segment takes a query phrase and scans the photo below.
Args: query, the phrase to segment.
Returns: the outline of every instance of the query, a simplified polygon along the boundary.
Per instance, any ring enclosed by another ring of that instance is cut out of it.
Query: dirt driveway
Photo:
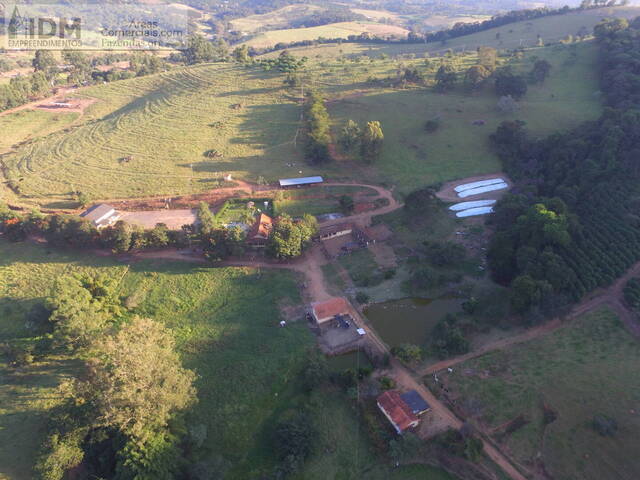
[[[56,94],[46,98],[31,102],[0,112],[0,116],[8,115],[23,110],[32,110],[34,109],[48,111],[56,113],[78,113],[82,114],[87,107],[98,100],[94,98],[74,98],[68,99],[67,95],[78,91],[77,89],[69,87],[61,87]],[[61,107],[54,104],[57,103],[70,103],[69,107]]]
[[[170,230],[179,230],[184,224],[193,224],[196,220],[196,211],[193,209],[180,209],[168,210],[143,211],[133,212],[121,212],[121,219],[128,223],[139,225],[145,228],[152,228],[158,223],[165,223]]]

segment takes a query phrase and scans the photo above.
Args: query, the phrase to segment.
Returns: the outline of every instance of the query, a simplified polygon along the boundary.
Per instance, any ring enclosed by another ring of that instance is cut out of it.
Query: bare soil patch
[[[121,219],[129,223],[141,226],[148,229],[152,228],[158,223],[162,223],[172,230],[178,230],[184,225],[188,225],[193,224],[196,220],[196,212],[192,209],[177,209],[173,210],[157,210],[153,211],[121,212]]]
[[[82,114],[86,108],[98,100],[94,98],[68,98],[68,94],[75,92],[75,88],[66,88],[61,88],[53,95],[49,97],[28,103],[0,112],[0,116],[8,115],[23,110],[31,110],[36,109],[46,111],[50,111],[58,113],[78,113]],[[60,104],[64,103],[70,106],[55,105],[56,103]]]

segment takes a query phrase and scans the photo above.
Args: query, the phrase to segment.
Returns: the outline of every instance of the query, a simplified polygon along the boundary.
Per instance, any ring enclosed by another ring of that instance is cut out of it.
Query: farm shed
[[[428,411],[431,408],[427,402],[420,395],[416,390],[410,390],[400,395],[401,399],[407,404],[415,415],[421,415]]]
[[[262,213],[257,217],[255,222],[249,231],[246,238],[246,244],[257,247],[265,247],[273,228],[273,219],[269,216],[263,213]]]
[[[84,212],[80,214],[80,217],[90,220],[95,227],[99,229],[114,224],[120,217],[113,206],[106,204],[99,204],[91,207]]]
[[[323,302],[316,302],[311,304],[312,310],[312,315],[315,321],[319,326],[333,320],[336,316],[347,315],[349,314],[349,306],[347,300],[343,297],[335,297]]]
[[[306,186],[314,185],[319,184],[325,182],[321,176],[313,176],[311,177],[305,177],[285,179],[280,179],[279,184],[281,188],[286,188]]]
[[[495,178],[473,182],[459,185],[454,188],[455,191],[459,193],[467,190],[474,189],[491,185],[503,183],[507,183],[501,178]]]
[[[505,182],[500,182],[502,183],[497,183],[485,186],[475,188],[471,188],[458,193],[458,197],[465,198],[471,196],[478,195],[490,192],[504,189],[508,188],[508,184]]]
[[[456,213],[456,217],[460,218],[464,218],[473,216],[482,215],[493,213],[493,209],[490,205],[486,207],[480,207],[472,208],[460,211]]]
[[[389,390],[380,395],[377,399],[377,406],[393,426],[398,434],[402,434],[406,430],[417,426],[421,421],[401,396],[399,392],[395,390]]]
[[[495,204],[496,200],[492,199],[483,200],[471,201],[457,203],[449,207],[449,210],[454,211],[461,211],[473,208],[491,206]]]
[[[342,224],[332,225],[327,227],[321,228],[318,233],[318,237],[322,240],[326,240],[337,237],[350,234],[354,231],[354,225],[350,223],[344,223]]]

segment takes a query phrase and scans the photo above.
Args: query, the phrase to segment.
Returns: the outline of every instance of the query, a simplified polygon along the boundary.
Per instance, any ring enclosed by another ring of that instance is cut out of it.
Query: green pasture
[[[329,39],[338,38],[345,39],[353,35],[359,35],[366,32],[382,35],[395,35],[400,37],[406,36],[407,30],[401,27],[360,21],[355,21],[351,22],[341,22],[318,26],[303,28],[288,28],[277,30],[272,30],[260,33],[243,43],[251,47],[260,48],[270,47],[280,43],[287,43],[325,38]]]
[[[293,4],[262,14],[258,14],[250,15],[232,20],[230,23],[231,29],[245,33],[252,33],[258,31],[278,29],[284,29],[288,26],[290,21],[303,19],[323,10],[320,6],[309,4]]]
[[[13,147],[17,148],[24,142],[30,142],[59,130],[66,128],[73,123],[78,117],[78,113],[56,113],[37,110],[24,110],[0,116],[0,131],[2,131],[0,138],[0,155],[9,152]],[[16,202],[17,197],[4,183],[0,183],[0,200]]]
[[[451,49],[456,52],[474,51],[481,46],[489,46],[501,50],[510,50],[521,47],[537,47],[539,34],[544,44],[556,43],[566,39],[569,34],[575,37],[585,32],[591,36],[594,26],[604,18],[619,17],[630,19],[640,16],[640,6],[626,6],[624,7],[608,7],[539,18],[534,20],[518,22],[455,38],[442,42],[406,44],[328,44],[310,47],[298,47],[290,49],[291,54],[311,57],[318,55],[329,58],[345,54],[349,55],[368,54],[378,55],[383,54],[393,56],[414,55],[418,57],[440,55]],[[280,52],[266,54],[271,56]]]
[[[453,395],[458,397],[457,403],[473,410],[478,421],[490,429],[502,426],[522,414],[527,424],[504,437],[494,432],[494,437],[520,462],[529,466],[541,460],[551,476],[568,480],[597,480],[608,478],[631,480],[640,477],[640,446],[636,440],[640,431],[640,420],[636,411],[640,397],[640,382],[637,372],[640,367],[640,346],[611,311],[603,309],[582,316],[550,335],[501,351],[497,351],[459,365],[452,374],[444,373],[444,379]],[[619,429],[612,437],[600,436],[592,427],[594,415],[605,415],[615,420]],[[556,419],[545,425],[543,407],[555,412]]]
[[[338,257],[337,262],[347,271],[355,286],[362,287],[374,286],[380,284],[383,280],[382,273],[379,268],[372,253],[366,248],[356,250],[349,254]]]
[[[330,104],[329,111],[338,126],[351,119],[363,124],[370,120],[380,120],[385,136],[382,158],[374,165],[376,180],[397,186],[404,193],[423,185],[434,184],[466,176],[499,171],[501,166],[489,142],[489,136],[502,121],[517,118],[525,121],[532,134],[541,136],[573,127],[583,121],[595,119],[601,111],[597,81],[594,74],[596,58],[595,47],[590,42],[573,46],[561,46],[528,50],[523,59],[514,62],[516,70],[529,71],[535,58],[546,58],[552,65],[552,73],[543,85],[532,86],[520,103],[520,109],[514,114],[501,113],[497,107],[498,98],[489,84],[479,92],[469,93],[461,86],[443,95],[430,89],[390,90],[361,90],[358,96],[352,96]],[[460,72],[476,61],[474,56],[453,57]],[[441,126],[435,133],[427,133],[424,129],[425,121],[438,118]]]
[[[76,208],[74,192],[80,191],[97,200],[192,193],[219,187],[225,174],[254,181],[261,177],[272,183],[279,178],[320,174],[332,180],[355,180],[396,185],[401,194],[420,186],[501,169],[487,138],[504,119],[523,119],[535,135],[545,135],[597,117],[601,109],[595,72],[596,52],[591,42],[527,50],[523,58],[512,61],[515,69],[528,72],[536,58],[547,58],[554,67],[545,84],[531,87],[514,115],[498,112],[497,98],[490,84],[478,92],[469,92],[461,85],[443,95],[432,90],[434,76],[441,62],[449,63],[461,74],[478,60],[475,52],[436,59],[404,58],[402,62],[377,56],[349,58],[311,58],[302,76],[305,86],[319,88],[326,94],[335,141],[345,120],[381,121],[385,136],[382,158],[373,167],[345,158],[326,165],[311,166],[304,161],[300,119],[299,90],[283,87],[284,75],[232,64],[209,64],[173,69],[164,73],[81,89],[77,94],[99,99],[70,129],[45,126],[31,134],[30,141],[3,157],[7,177],[18,185],[23,203],[53,208]],[[427,78],[425,87],[393,88],[392,82],[399,68],[416,68]],[[434,133],[425,133],[424,122],[439,117],[442,127]],[[24,120],[10,116],[6,120],[8,130],[19,130]],[[325,213],[324,205],[309,213]],[[292,214],[300,211],[290,205]]]
[[[269,215],[273,215],[273,201],[269,198],[243,198],[241,199],[232,199],[225,202],[215,215],[217,221],[222,224],[238,223],[253,224],[253,218],[259,213],[263,212]],[[269,202],[267,207],[264,206],[264,201]],[[254,205],[251,208],[249,202],[253,202]]]
[[[74,272],[101,273],[115,278],[130,315],[136,314],[160,320],[172,330],[185,365],[197,372],[198,403],[187,416],[187,425],[205,425],[208,435],[201,452],[202,460],[225,466],[225,478],[244,479],[266,472],[276,462],[269,443],[273,428],[283,411],[307,404],[320,434],[314,452],[299,478],[344,478],[344,472],[375,479],[396,478],[450,479],[444,472],[426,467],[409,467],[392,472],[386,460],[376,458],[358,422],[357,417],[343,395],[330,389],[317,391],[308,398],[301,391],[297,376],[315,342],[304,322],[290,322],[286,328],[279,328],[280,307],[300,302],[294,277],[287,273],[244,268],[213,268],[185,263],[142,261],[128,265],[111,259],[48,249],[30,244],[14,244],[0,240],[0,343],[34,344],[38,338],[25,322],[25,315],[34,304],[48,295],[56,277]],[[63,355],[40,357],[30,366],[18,368],[8,366],[4,357],[0,355],[0,478],[10,480],[32,479],[31,469],[45,435],[48,412],[61,399],[56,389],[61,381],[79,373],[79,360]]]
[[[81,125],[69,132],[56,133],[25,146],[4,158],[9,178],[18,181],[26,201],[49,206],[68,206],[73,191],[82,191],[97,199],[179,194],[215,188],[226,174],[254,179],[259,175],[272,179],[297,175],[300,168],[286,167],[291,160],[302,160],[302,154],[293,146],[300,110],[282,87],[282,76],[228,64],[209,64],[177,69],[157,75],[110,83],[81,90],[80,95],[98,98]],[[302,168],[307,175],[319,173],[305,164]],[[204,153],[215,149],[221,156],[208,157]],[[130,162],[121,161],[130,156]]]
[[[212,456],[221,455],[236,469],[256,468],[249,453],[257,445],[257,438],[270,416],[287,402],[277,394],[289,389],[305,357],[306,350],[313,346],[313,339],[304,324],[290,324],[286,330],[278,327],[280,305],[299,302],[295,279],[288,274],[238,268],[216,269],[176,263],[144,262],[127,265],[108,259],[97,259],[91,256],[48,251],[42,247],[0,241],[0,342],[35,342],[34,334],[25,326],[25,314],[33,304],[47,296],[56,276],[73,272],[100,272],[120,280],[120,291],[132,313],[163,321],[173,331],[186,366],[196,371],[199,402],[188,417],[189,424],[204,424],[209,432],[205,448]],[[31,366],[19,369],[10,368],[0,359],[0,477],[15,480],[31,478],[30,470],[44,434],[48,409],[59,400],[54,388],[63,378],[77,371],[74,358],[42,358]],[[244,478],[242,474],[230,478]]]

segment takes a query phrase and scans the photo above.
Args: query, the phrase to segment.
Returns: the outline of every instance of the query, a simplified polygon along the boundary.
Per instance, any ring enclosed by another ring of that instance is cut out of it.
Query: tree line
[[[625,19],[604,20],[594,30],[600,53],[601,85],[608,107],[598,120],[584,123],[569,133],[558,133],[540,140],[529,137],[524,122],[518,120],[503,122],[492,136],[492,142],[502,160],[505,169],[516,183],[512,193],[499,201],[490,220],[496,229],[489,246],[488,258],[493,278],[500,283],[511,286],[511,308],[533,320],[556,313],[597,287],[609,284],[640,258],[640,218],[637,214],[640,140],[640,97],[635,86],[640,80],[640,75],[633,66],[640,61],[640,20],[635,19],[630,26]]]
[[[159,479],[192,478],[195,461],[192,456],[195,440],[185,433],[184,414],[196,401],[195,374],[182,366],[170,331],[154,320],[136,316],[117,293],[118,282],[112,278],[97,274],[70,274],[59,277],[43,302],[37,303],[27,315],[31,325],[37,332],[37,340],[33,345],[16,344],[9,347],[9,358],[11,367],[20,367],[51,356],[60,359],[74,360],[79,366],[76,376],[63,381],[58,390],[61,400],[49,411],[45,438],[34,468],[34,478],[42,480],[62,480],[72,468],[80,468],[87,477],[123,479]]]
[[[74,215],[45,215],[37,209],[24,213],[11,210],[6,204],[0,203],[0,231],[11,241],[23,241],[30,235],[41,235],[53,246],[80,249],[106,248],[116,253],[123,253],[147,249],[199,247],[209,261],[217,261],[233,256],[240,256],[244,254],[246,233],[238,226],[223,226],[217,216],[213,214],[206,203],[202,202],[198,207],[196,224],[185,225],[179,230],[170,230],[164,223],[158,223],[152,230],[120,220],[111,225],[98,230],[90,220]],[[304,215],[299,219],[294,219],[283,213],[275,219],[266,247],[266,252],[274,258],[285,259],[300,256],[309,245],[317,233],[317,220],[312,215]],[[256,220],[256,211],[247,210],[247,222],[252,225]]]

